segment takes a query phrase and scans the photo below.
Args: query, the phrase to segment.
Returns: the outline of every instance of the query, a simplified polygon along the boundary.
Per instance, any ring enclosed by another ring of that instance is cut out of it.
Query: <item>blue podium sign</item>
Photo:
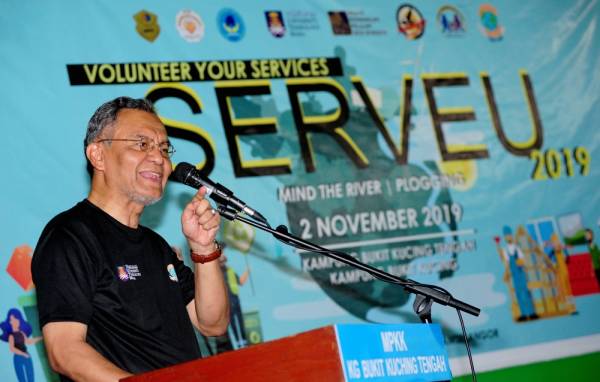
[[[387,325],[365,324],[341,324],[335,326],[338,344],[346,381],[440,381],[451,380],[452,376],[440,326],[436,324],[407,324]]]

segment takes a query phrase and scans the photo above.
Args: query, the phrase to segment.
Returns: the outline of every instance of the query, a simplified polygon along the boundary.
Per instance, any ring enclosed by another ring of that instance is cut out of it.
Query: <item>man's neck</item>
[[[139,224],[139,220],[144,208],[142,204],[134,202],[125,198],[100,192],[92,188],[88,196],[88,200],[121,223],[132,228],[137,228]]]

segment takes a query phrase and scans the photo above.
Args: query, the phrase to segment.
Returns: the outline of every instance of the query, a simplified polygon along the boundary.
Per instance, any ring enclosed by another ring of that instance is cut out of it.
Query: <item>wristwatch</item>
[[[190,255],[193,262],[202,264],[210,262],[217,259],[221,256],[222,252],[222,249],[218,241],[214,241],[216,249],[211,253],[207,255],[202,255],[198,254],[191,250],[190,251]]]

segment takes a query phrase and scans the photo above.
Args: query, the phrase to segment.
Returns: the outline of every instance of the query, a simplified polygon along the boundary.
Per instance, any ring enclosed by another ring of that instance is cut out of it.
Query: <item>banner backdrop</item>
[[[121,95],[153,100],[177,151],[172,161],[193,163],[207,175],[231,189],[275,226],[284,224],[296,235],[352,256],[393,274],[441,286],[458,298],[483,309],[480,317],[464,316],[479,371],[600,350],[599,248],[600,198],[598,191],[600,144],[600,42],[598,1],[534,1],[399,2],[379,1],[209,2],[183,1],[78,2],[4,1],[0,7],[2,161],[4,165],[0,229],[0,259],[6,270],[0,277],[3,341],[11,334],[11,317],[35,343],[40,335],[30,267],[32,249],[48,219],[86,197],[89,186],[82,146],[87,122],[99,104]],[[200,339],[205,354],[237,348],[336,323],[384,323],[417,322],[410,297],[400,289],[317,254],[298,251],[249,226],[224,220],[219,239],[226,244],[224,271],[233,294],[234,316],[227,338]],[[185,255],[187,250],[179,225],[180,212],[194,190],[171,182],[162,201],[146,210],[142,223],[156,230]],[[466,371],[459,322],[455,310],[434,304],[432,319],[442,325],[455,375]],[[51,380],[41,341],[28,347],[36,380]],[[3,380],[17,380],[8,343],[0,342],[0,372]]]

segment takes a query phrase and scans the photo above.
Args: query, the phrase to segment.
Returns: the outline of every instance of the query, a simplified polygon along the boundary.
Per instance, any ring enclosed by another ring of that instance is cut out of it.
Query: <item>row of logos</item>
[[[316,13],[307,11],[288,11],[285,15],[279,10],[265,10],[264,14],[267,28],[274,37],[281,38],[287,34],[293,36],[305,36],[308,32],[319,30],[319,25]],[[368,14],[363,11],[328,11],[328,17],[334,35],[387,35],[385,28],[378,27],[380,17]],[[397,31],[410,40],[418,39],[424,35],[427,23],[425,18],[418,8],[410,4],[403,4],[398,7],[396,13]],[[466,33],[466,20],[464,15],[458,7],[450,5],[444,5],[438,9],[436,16],[437,23],[442,33],[448,36],[460,36]],[[200,42],[205,35],[205,25],[200,15],[191,10],[181,10],[176,16],[175,25],[181,37],[189,42]],[[238,12],[231,8],[224,8],[217,13],[217,24],[220,34],[229,41],[236,42],[242,40],[246,30],[244,20]],[[497,9],[490,4],[481,4],[478,14],[482,32],[491,40],[501,40],[505,29],[499,24]],[[137,32],[145,39],[152,42],[158,38],[161,31],[157,14],[143,10],[134,15]]]

